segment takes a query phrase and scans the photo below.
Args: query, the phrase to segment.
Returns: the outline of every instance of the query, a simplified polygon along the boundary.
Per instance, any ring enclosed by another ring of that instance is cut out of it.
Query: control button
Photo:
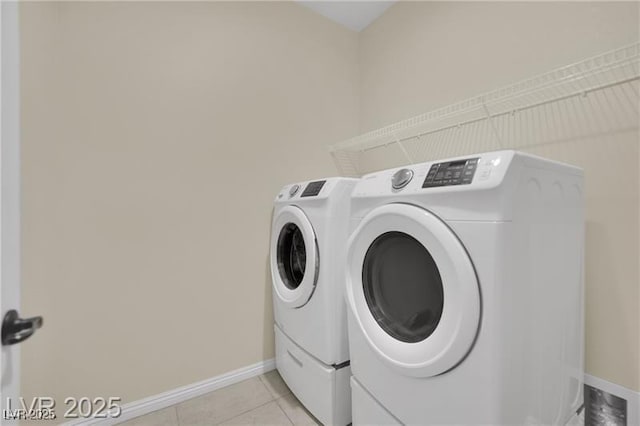
[[[435,178],[437,180],[441,180],[443,178],[444,174],[443,172],[438,172]]]
[[[414,174],[413,170],[404,168],[406,169],[401,169],[394,173],[392,177],[392,187],[395,189],[400,189],[406,186],[412,179]]]
[[[452,174],[452,172],[450,171],[446,171],[445,174],[445,179],[447,179],[451,178]]]
[[[474,172],[474,170],[465,170],[464,175],[465,176],[473,176]]]
[[[460,178],[461,174],[461,172],[460,171],[456,171],[454,174],[454,178],[456,179]]]
[[[468,166],[473,165],[475,166],[477,164],[478,160],[477,158],[473,159],[468,160],[467,165]]]
[[[300,187],[301,186],[297,184],[293,184],[295,185],[292,185],[289,191],[289,196],[292,197],[299,191]]]

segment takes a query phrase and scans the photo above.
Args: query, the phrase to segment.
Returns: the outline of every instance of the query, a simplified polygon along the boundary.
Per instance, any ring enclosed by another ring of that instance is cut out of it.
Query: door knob
[[[21,318],[16,310],[9,310],[5,315],[2,323],[1,332],[1,339],[2,345],[11,345],[22,342],[28,338],[38,329],[42,327],[43,323],[43,318],[39,316],[25,319]]]

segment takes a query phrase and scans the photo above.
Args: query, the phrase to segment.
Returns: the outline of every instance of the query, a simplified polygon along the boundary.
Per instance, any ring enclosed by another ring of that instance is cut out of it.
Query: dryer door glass
[[[429,252],[419,241],[404,232],[386,232],[375,239],[366,252],[362,273],[363,288],[366,301],[373,316],[386,333],[403,342],[412,343],[423,341],[434,332],[442,315],[444,299],[442,281],[437,265]]]
[[[292,290],[296,289],[300,285],[304,278],[306,263],[306,250],[302,231],[294,223],[287,223],[281,230],[279,236],[277,246],[277,259],[279,274],[286,287]]]

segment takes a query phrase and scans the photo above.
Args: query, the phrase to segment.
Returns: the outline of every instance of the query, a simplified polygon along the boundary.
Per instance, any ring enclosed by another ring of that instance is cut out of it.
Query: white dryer
[[[344,290],[344,267],[349,215],[349,197],[357,179],[329,178],[285,186],[276,197],[273,218],[270,252],[275,325],[276,361],[277,368],[287,385],[308,410],[324,424],[345,425],[351,422],[350,374]]]
[[[347,253],[346,278],[354,424],[545,424],[564,424],[582,405],[583,357],[583,172],[578,168],[512,151],[500,151],[444,160],[364,175],[353,191],[351,206],[352,223]]]

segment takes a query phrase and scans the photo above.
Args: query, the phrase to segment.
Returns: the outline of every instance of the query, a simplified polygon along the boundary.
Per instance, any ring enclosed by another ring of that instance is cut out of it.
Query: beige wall
[[[335,174],[326,145],[371,129],[638,39],[638,3],[458,3],[398,3],[363,33],[355,34],[293,3],[22,3],[23,261],[23,313],[45,315],[45,329],[23,345],[23,396],[122,396],[125,402],[202,380],[273,356],[271,299],[267,260],[271,202],[276,190],[286,182]],[[538,153],[586,167],[588,192],[587,303],[587,372],[633,389],[640,390],[638,306],[638,134],[629,132],[604,139],[557,144]],[[626,174],[599,168],[601,158],[625,166]]]
[[[380,18],[360,34],[360,39],[361,131],[369,130],[504,86],[532,76],[638,40],[639,32],[638,2],[402,2],[393,6]]]
[[[359,41],[361,97],[360,131],[365,131],[479,94],[583,58],[639,40],[639,3],[552,2],[522,3],[403,2],[393,6],[377,21],[361,33]],[[578,140],[566,140],[528,151],[578,165],[585,169],[587,214],[586,269],[586,369],[588,373],[635,390],[640,390],[640,303],[638,261],[639,212],[638,207],[638,120],[636,116],[635,128]],[[446,148],[439,153],[445,158],[449,152]],[[452,145],[448,150],[461,153]]]
[[[198,381],[273,357],[271,292],[267,261],[272,201],[278,189],[287,182],[336,174],[325,144],[356,134],[358,117],[357,35],[294,3],[25,3],[21,4],[23,157],[23,314],[43,314],[46,326],[22,347],[22,396],[53,396],[60,402],[67,396],[120,396],[127,402]]]

